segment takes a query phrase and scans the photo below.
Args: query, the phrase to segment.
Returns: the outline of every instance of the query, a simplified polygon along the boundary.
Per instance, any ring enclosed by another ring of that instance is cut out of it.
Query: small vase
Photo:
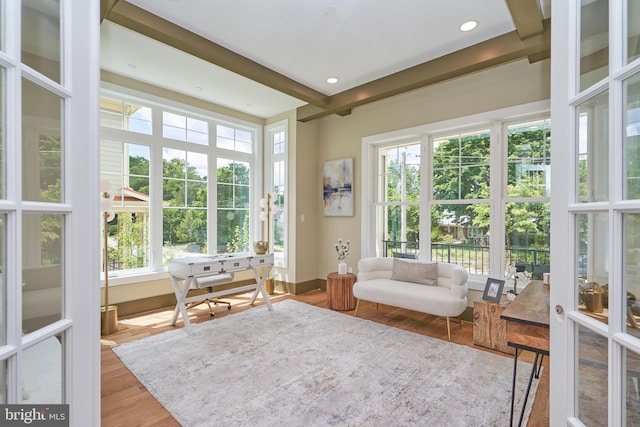
[[[340,261],[338,264],[338,274],[342,275],[347,274],[347,265],[344,261]]]

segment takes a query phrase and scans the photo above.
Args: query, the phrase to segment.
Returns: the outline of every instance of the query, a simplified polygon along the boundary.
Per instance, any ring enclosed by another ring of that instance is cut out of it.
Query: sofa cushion
[[[392,275],[391,279],[394,280],[433,286],[437,284],[438,270],[438,262],[428,262],[416,260],[394,258],[393,265]]]

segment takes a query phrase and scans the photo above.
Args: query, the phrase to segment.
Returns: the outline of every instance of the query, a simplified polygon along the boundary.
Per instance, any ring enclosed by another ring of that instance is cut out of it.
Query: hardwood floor
[[[164,426],[176,426],[180,425],[153,397],[120,361],[111,348],[112,346],[174,329],[169,323],[173,312],[173,307],[151,313],[128,318],[121,318],[118,331],[110,335],[102,337],[101,360],[102,375],[101,386],[101,419],[103,427]],[[382,305],[377,309],[374,303],[362,302],[358,310],[358,316],[380,323],[440,339],[447,340],[446,320],[425,314]],[[549,405],[549,371],[548,358],[544,358],[543,369],[528,426],[533,427],[541,427],[548,426]],[[248,305],[249,294],[227,297],[224,301],[230,301],[233,307],[230,311],[222,305],[213,308],[218,319],[248,309],[265,309],[259,298],[255,306]],[[462,327],[452,320],[451,330],[452,342],[491,352],[511,358],[511,356],[473,345],[473,324],[464,321]],[[287,299],[293,299],[320,307],[327,308],[326,295],[324,291],[317,290],[301,295],[286,295],[277,293],[271,296],[271,301],[275,302]],[[197,323],[216,320],[210,318],[207,306],[204,304],[189,310],[191,323]],[[523,360],[532,361],[531,353],[524,352],[519,358]],[[183,327],[181,318],[177,327]],[[526,386],[521,384],[522,390]]]

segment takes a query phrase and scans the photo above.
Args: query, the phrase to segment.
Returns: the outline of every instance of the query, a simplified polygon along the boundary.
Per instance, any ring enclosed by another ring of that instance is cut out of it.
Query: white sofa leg
[[[446,318],[447,324],[448,336],[448,340],[451,341],[450,323],[450,318],[448,315]]]
[[[357,315],[358,308],[359,306],[360,300],[358,299],[356,303],[356,305],[354,313],[354,317],[358,316]]]

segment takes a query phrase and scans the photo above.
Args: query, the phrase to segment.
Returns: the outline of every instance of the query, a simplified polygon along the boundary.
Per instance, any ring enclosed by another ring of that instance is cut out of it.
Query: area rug
[[[113,347],[113,351],[164,407],[184,426],[457,426],[507,426],[509,422],[513,359],[406,331],[292,300],[274,303],[272,312],[261,306],[192,326],[190,334],[182,328]],[[520,361],[516,407],[519,408],[531,365]],[[526,422],[537,386],[534,381],[523,426]]]

